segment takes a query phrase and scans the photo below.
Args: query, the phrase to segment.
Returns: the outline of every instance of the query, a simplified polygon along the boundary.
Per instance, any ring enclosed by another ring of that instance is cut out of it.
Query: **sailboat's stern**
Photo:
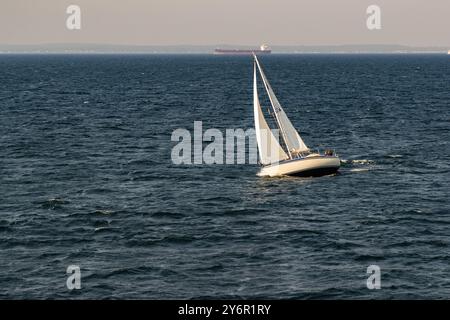
[[[328,175],[336,173],[340,166],[340,159],[336,156],[321,156],[310,157],[290,160],[282,161],[278,163],[263,167],[258,175],[261,176],[269,176],[271,177],[287,175],[306,177],[314,177]]]

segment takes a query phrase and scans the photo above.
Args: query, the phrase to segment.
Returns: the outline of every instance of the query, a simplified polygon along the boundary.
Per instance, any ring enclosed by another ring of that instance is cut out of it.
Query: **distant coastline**
[[[213,54],[215,49],[219,47],[225,49],[240,49],[244,50],[250,47],[259,47],[256,45],[250,45],[246,46],[240,45],[175,45],[168,46],[156,45],[121,45],[99,44],[49,44],[27,45],[5,45],[0,44],[0,53],[6,54],[23,53],[86,53],[125,54],[125,53],[148,54]],[[276,46],[271,46],[272,53],[277,54],[317,54],[330,53],[343,54],[348,53],[352,54],[391,53],[438,53],[447,54],[450,48],[448,47],[418,47],[402,45],[332,45],[312,46],[308,45],[288,46]]]

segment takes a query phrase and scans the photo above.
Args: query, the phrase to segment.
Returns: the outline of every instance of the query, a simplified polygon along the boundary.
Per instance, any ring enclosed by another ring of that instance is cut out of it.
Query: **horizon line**
[[[182,44],[133,44],[113,43],[91,42],[42,42],[40,43],[34,43],[30,44],[24,43],[17,44],[7,43],[0,43],[0,46],[29,46],[62,45],[95,45],[108,46],[149,47],[201,47],[224,46],[249,47],[262,45],[260,44],[240,44],[226,43],[204,44],[190,44],[186,43]],[[386,43],[370,44],[372,43],[345,43],[341,44],[279,44],[267,45],[271,47],[328,47],[351,46],[395,46],[415,48],[427,48],[450,47],[450,45],[414,45],[408,44]]]

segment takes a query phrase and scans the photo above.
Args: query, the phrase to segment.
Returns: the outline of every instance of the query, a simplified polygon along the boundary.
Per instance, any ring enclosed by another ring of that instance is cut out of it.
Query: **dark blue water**
[[[340,175],[317,178],[259,178],[257,165],[174,165],[171,161],[171,132],[178,128],[192,129],[194,120],[203,121],[203,128],[249,128],[253,125],[252,102],[252,60],[244,57],[192,56],[139,56],[1,55],[0,64],[0,298],[7,298],[357,298],[450,298],[450,59],[444,55],[328,55],[264,56],[261,61],[281,103],[309,146],[333,146],[344,160]],[[82,290],[69,291],[66,286],[68,265],[80,265]],[[371,263],[381,267],[381,290],[368,290],[366,269]]]

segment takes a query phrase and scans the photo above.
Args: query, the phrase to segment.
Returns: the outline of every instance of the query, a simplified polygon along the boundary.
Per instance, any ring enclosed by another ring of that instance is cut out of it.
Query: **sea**
[[[313,178],[287,177],[270,178],[258,177],[259,164],[174,164],[172,133],[179,128],[193,132],[194,121],[202,121],[203,129],[253,128],[253,62],[251,57],[202,55],[77,54],[1,54],[0,63],[0,299],[450,299],[450,57],[444,54],[309,54],[260,56],[260,61],[282,106],[308,146],[333,148],[343,161],[338,175]]]

